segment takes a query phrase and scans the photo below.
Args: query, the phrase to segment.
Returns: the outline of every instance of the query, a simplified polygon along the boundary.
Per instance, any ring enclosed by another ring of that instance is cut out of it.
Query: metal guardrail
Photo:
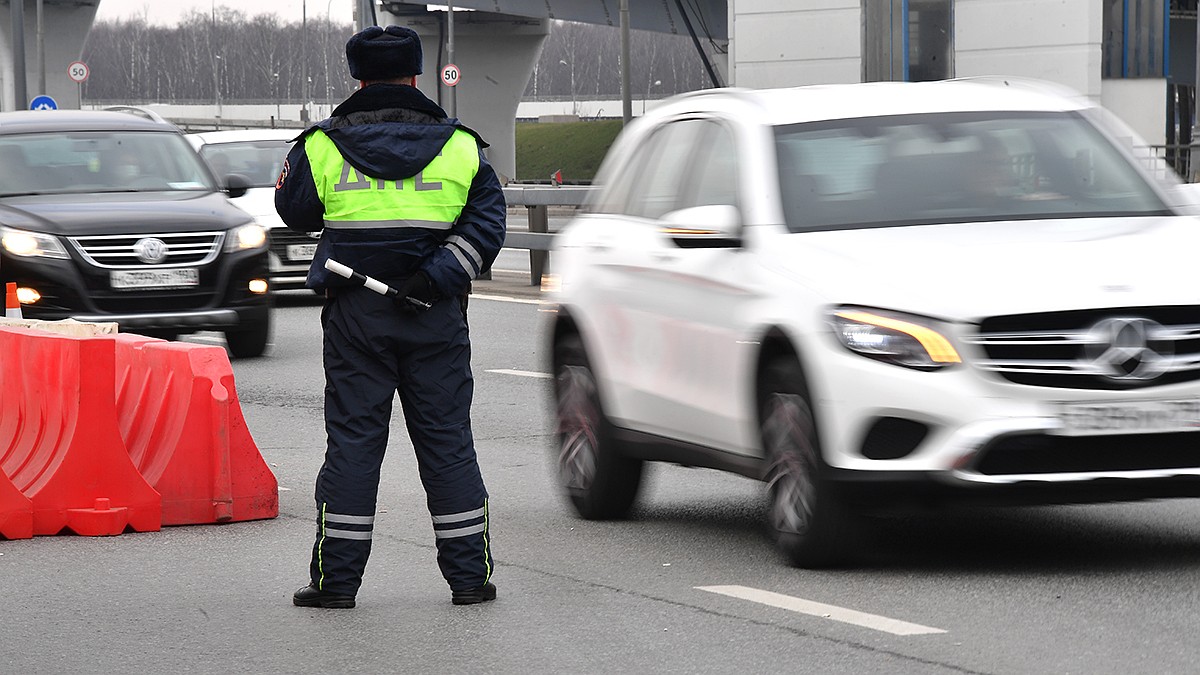
[[[549,263],[549,252],[553,243],[554,233],[548,230],[548,206],[580,207],[596,188],[592,186],[535,186],[511,185],[504,187],[504,195],[508,206],[526,206],[528,214],[528,232],[507,232],[504,247],[529,249],[531,285],[540,286],[542,276]]]

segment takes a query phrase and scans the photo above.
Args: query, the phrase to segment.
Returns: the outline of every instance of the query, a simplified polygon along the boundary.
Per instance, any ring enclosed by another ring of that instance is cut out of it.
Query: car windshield
[[[219,179],[230,174],[240,174],[249,179],[252,187],[274,187],[291,144],[288,140],[255,140],[253,141],[219,143],[204,145],[200,150],[200,154],[209,164]]]
[[[783,205],[788,227],[794,231],[976,221],[1166,214],[1170,212],[1139,171],[1104,135],[1077,113],[946,113],[860,119],[781,126],[775,132]]]
[[[174,132],[87,131],[0,136],[0,197],[19,195],[193,190],[212,191],[216,189],[202,163],[182,135]]]

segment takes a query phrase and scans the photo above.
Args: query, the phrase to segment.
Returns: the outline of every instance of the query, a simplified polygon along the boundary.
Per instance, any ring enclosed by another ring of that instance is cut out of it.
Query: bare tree
[[[344,64],[344,45],[354,27],[333,22],[326,17],[308,18],[306,26],[297,21],[284,22],[275,14],[260,14],[248,19],[244,10],[220,6],[211,11],[190,10],[176,26],[154,26],[143,17],[94,24],[82,54],[92,72],[81,93],[87,100],[135,103],[158,102],[278,102],[298,103],[307,90],[315,101],[334,103],[347,97],[356,86]],[[526,89],[527,98],[603,99],[620,97],[620,31],[614,27],[552,20],[551,31]],[[646,85],[634,95],[664,96],[707,86],[704,68],[689,38],[677,35],[632,31],[631,81]],[[305,70],[311,80],[309,88],[302,80]]]

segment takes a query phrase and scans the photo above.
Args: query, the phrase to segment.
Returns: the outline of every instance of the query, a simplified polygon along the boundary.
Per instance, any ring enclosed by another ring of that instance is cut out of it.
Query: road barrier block
[[[67,530],[86,536],[117,535],[127,530],[154,531],[161,529],[161,497],[139,473],[130,458],[118,428],[115,402],[111,383],[115,381],[115,336],[72,337],[36,330],[0,327],[0,457],[0,470],[31,503],[33,535],[52,535]]]
[[[273,518],[278,515],[278,488],[275,476],[266,465],[246,425],[236,393],[231,365],[225,350],[221,347],[130,338],[118,342],[116,394],[118,426],[135,467],[162,496],[163,525],[201,524]]]

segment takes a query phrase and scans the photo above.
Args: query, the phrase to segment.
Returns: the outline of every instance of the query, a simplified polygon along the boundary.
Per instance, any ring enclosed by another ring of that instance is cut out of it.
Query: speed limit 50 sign
[[[90,73],[88,66],[83,61],[75,61],[70,64],[67,71],[71,80],[77,83],[81,83],[87,80]]]
[[[446,64],[441,71],[441,77],[443,84],[452,87],[457,85],[460,79],[461,75],[459,68],[454,64]]]

